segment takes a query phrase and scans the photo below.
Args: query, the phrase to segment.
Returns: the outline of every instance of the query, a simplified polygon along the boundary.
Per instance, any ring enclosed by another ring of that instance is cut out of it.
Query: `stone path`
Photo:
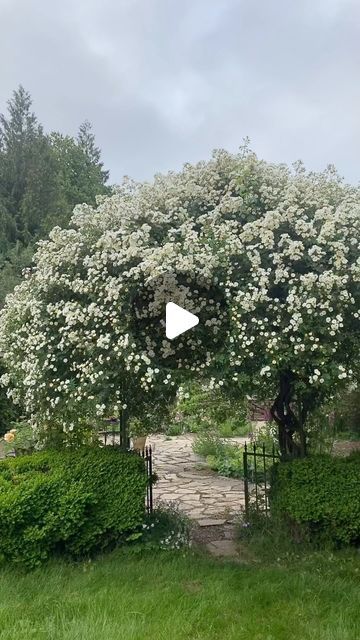
[[[204,466],[204,459],[192,452],[192,443],[195,435],[188,434],[169,438],[163,435],[152,436],[148,438],[147,444],[151,444],[153,448],[154,466],[155,472],[158,476],[158,481],[154,488],[154,496],[155,504],[160,501],[175,502],[180,509],[199,524],[204,527],[222,525],[233,520],[234,516],[239,513],[244,504],[244,489],[243,480],[221,477]],[[245,442],[245,438],[235,438],[231,440],[240,444]]]

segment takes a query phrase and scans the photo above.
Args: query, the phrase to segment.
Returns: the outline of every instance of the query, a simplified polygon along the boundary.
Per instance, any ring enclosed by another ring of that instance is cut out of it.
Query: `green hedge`
[[[321,455],[294,461],[279,463],[273,467],[270,495],[270,502],[272,512],[284,517],[296,533],[305,533],[307,538],[318,543],[331,543],[337,545],[359,544],[360,540],[360,454],[354,454],[344,458]]]
[[[0,461],[0,553],[7,560],[32,568],[44,561],[53,553],[63,553],[79,557],[101,550],[112,543],[126,537],[143,523],[144,515],[144,505],[147,482],[143,459],[136,454],[120,452],[116,447],[85,448],[74,451],[57,452],[53,451],[40,452],[32,455]]]

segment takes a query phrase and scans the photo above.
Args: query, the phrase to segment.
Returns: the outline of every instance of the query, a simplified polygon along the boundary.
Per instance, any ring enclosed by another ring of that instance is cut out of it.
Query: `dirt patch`
[[[219,559],[229,559],[238,563],[248,565],[258,563],[259,561],[242,541],[237,540],[236,527],[232,524],[226,523],[221,525],[203,526],[198,526],[193,529],[192,534],[192,543],[205,550],[213,556]]]
[[[219,475],[215,471],[211,469],[204,463],[196,463],[194,466],[190,467],[185,467],[184,470],[190,472],[188,471],[204,476],[215,476]]]
[[[223,540],[234,540],[236,537],[236,527],[232,524],[226,523],[221,525],[201,526],[197,526],[193,528],[192,535],[192,539],[194,543],[202,546],[214,541]]]
[[[192,534],[192,539],[194,543],[202,546],[208,543],[216,540],[225,539],[224,530],[224,526],[219,526],[215,525],[213,526],[209,526],[195,527]]]

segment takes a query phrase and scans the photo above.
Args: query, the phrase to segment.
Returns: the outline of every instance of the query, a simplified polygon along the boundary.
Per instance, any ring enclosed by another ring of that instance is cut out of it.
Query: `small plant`
[[[295,535],[291,536],[282,518],[275,514],[267,513],[261,508],[257,508],[255,504],[250,504],[247,516],[244,512],[237,523],[237,537],[243,543],[245,543],[249,550],[258,561],[267,562],[271,564],[278,564],[293,560],[312,551],[306,540]]]
[[[193,444],[193,451],[199,455],[203,456],[205,458],[209,456],[218,457],[221,453],[223,447],[223,443],[221,439],[218,434],[212,431],[207,432],[203,432],[196,437]]]
[[[350,389],[347,393],[342,394],[336,404],[334,412],[334,426],[336,434],[336,438],[341,439],[347,438],[349,440],[360,440],[360,387]]]
[[[179,508],[175,502],[159,502],[154,512],[143,525],[143,543],[147,546],[158,548],[165,550],[178,550],[191,547],[191,538],[192,522]]]
[[[231,477],[242,478],[244,474],[243,459],[244,447],[225,440],[219,436],[217,432],[212,431],[199,433],[193,444],[193,449],[195,453],[204,457],[209,467],[213,470],[224,476]],[[274,446],[274,429],[271,425],[266,424],[257,432],[253,443],[260,446],[265,446],[266,451],[271,452]],[[252,473],[255,480],[254,469],[254,463],[250,455],[248,462],[248,470],[250,478]],[[267,457],[264,463],[266,472],[273,464],[271,457]],[[264,470],[263,466],[257,468],[256,476],[258,481],[260,481]]]
[[[30,454],[35,450],[37,442],[33,428],[26,422],[14,423],[10,430],[4,435],[3,440],[4,441],[3,448],[5,455],[9,455],[12,454],[16,456]]]
[[[146,437],[149,433],[149,428],[148,424],[144,424],[144,422],[138,418],[135,417],[129,421],[129,435],[133,438],[139,438]]]
[[[180,422],[173,422],[167,427],[166,431],[166,435],[169,436],[178,436],[188,432],[188,431],[184,423]]]
[[[208,383],[188,382],[178,390],[169,425],[166,429],[167,435],[176,435],[189,432],[197,433],[210,430],[215,431],[222,437],[243,436],[247,435],[251,429],[247,416],[248,410],[246,397],[232,398],[228,397],[221,389],[212,389]]]
[[[256,431],[253,435],[252,441],[256,444],[262,446],[264,445],[267,450],[271,451],[273,446],[277,444],[277,428],[274,422],[264,422],[259,426],[257,426]]]
[[[243,447],[226,442],[213,432],[209,433],[203,433],[198,435],[193,445],[194,452],[204,457],[208,465],[212,470],[216,471],[221,475],[229,477],[243,477]]]

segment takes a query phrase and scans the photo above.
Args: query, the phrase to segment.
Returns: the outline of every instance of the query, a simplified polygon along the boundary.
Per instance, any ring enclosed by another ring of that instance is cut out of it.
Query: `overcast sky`
[[[32,95],[36,113],[46,129],[74,134],[80,122],[87,118],[92,122],[106,167],[111,169],[111,182],[119,182],[124,174],[140,179],[150,179],[155,172],[180,168],[183,162],[208,158],[213,148],[222,147],[235,152],[245,136],[251,137],[251,145],[260,157],[273,161],[291,162],[301,157],[309,168],[320,169],[333,162],[348,181],[358,183],[360,175],[360,1],[354,0],[60,0],[0,0],[0,111],[4,111],[11,92],[21,82]]]

